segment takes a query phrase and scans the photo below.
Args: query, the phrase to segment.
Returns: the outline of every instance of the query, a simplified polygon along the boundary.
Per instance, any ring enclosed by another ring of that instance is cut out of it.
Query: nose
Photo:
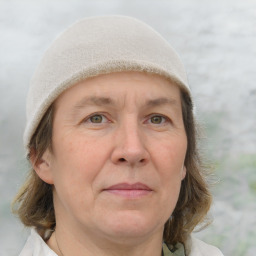
[[[139,127],[136,121],[131,123],[131,121],[125,124],[124,124],[118,128],[115,134],[115,146],[113,151],[111,157],[112,162],[119,165],[125,165],[134,167],[137,166],[142,166],[146,164],[149,160],[149,153],[145,145],[146,139],[143,133]]]

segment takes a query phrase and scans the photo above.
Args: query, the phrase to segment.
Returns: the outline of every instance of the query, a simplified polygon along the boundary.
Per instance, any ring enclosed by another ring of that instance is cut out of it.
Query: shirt
[[[177,249],[173,252],[171,251],[165,243],[163,243],[163,252],[164,256],[223,256],[223,254],[215,247],[207,244],[195,238],[190,237],[184,247],[182,244],[178,243],[176,246]],[[42,238],[36,231],[35,229],[31,229],[31,233],[27,240],[25,245],[19,256],[59,256],[53,251],[49,247]]]

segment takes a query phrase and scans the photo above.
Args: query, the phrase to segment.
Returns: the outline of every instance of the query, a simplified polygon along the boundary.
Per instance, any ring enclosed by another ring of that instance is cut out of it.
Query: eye
[[[171,122],[169,118],[165,116],[157,114],[154,114],[152,115],[148,118],[146,122],[149,124],[156,125],[166,125],[166,124]]]
[[[91,123],[101,123],[103,119],[103,116],[101,115],[93,115],[95,116],[91,116],[89,119]]]
[[[150,119],[150,122],[154,124],[161,124],[166,121],[166,118],[162,117],[164,116],[154,115],[156,116],[152,116]]]
[[[145,124],[150,125],[155,128],[165,127],[169,125],[172,125],[173,123],[171,119],[167,116],[161,114],[155,113],[156,114],[152,114],[148,116],[144,122]]]
[[[108,121],[108,120],[104,115],[100,114],[94,114],[92,115],[87,118],[86,118],[84,122],[87,123],[96,124],[107,123]]]

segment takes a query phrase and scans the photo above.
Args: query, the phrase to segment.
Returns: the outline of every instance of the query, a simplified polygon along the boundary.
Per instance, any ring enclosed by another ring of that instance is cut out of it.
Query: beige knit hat
[[[170,79],[186,90],[190,93],[185,70],[179,57],[175,51],[163,37],[146,24],[131,17],[119,16],[106,16],[98,17],[86,18],[76,23],[70,27],[56,39],[46,52],[41,62],[36,70],[31,82],[27,100],[27,123],[24,135],[24,144],[27,149],[31,139],[41,120],[48,108],[61,93],[73,85],[80,81],[90,77],[108,73],[124,71],[141,71],[158,74]]]

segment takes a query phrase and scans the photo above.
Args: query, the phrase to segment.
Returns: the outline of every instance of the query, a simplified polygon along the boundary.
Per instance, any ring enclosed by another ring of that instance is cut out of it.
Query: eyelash
[[[146,120],[146,121],[151,120],[151,124],[156,126],[159,125],[164,125],[166,123],[171,123],[171,122],[170,118],[167,117],[163,115],[159,114],[151,114]],[[156,117],[160,117],[161,119],[161,123],[156,123],[156,124],[152,122],[152,118],[153,118]]]
[[[97,125],[98,124],[107,123],[111,122],[106,116],[105,114],[101,113],[94,113],[92,114],[85,119],[84,120],[83,122],[85,123],[89,123]],[[151,114],[151,115],[147,117],[146,122],[146,123],[150,120],[152,121],[152,118],[156,117],[160,117],[161,119],[161,123],[157,124],[159,123],[156,124],[152,122],[151,121],[151,124],[156,126],[158,125],[162,125],[166,123],[172,123],[172,121],[167,117],[163,115],[159,114]],[[95,123],[91,121],[91,117],[92,118],[96,116],[100,116],[103,117],[104,120],[105,118],[105,122],[98,122],[100,123],[95,122]]]
[[[104,114],[100,113],[94,113],[92,114],[85,119],[84,120],[83,122],[87,122],[93,124],[98,124],[107,123],[105,122],[94,123],[91,121],[91,117],[92,118],[96,116],[99,116],[104,117],[102,118],[107,120],[107,122],[111,122],[109,120]]]

